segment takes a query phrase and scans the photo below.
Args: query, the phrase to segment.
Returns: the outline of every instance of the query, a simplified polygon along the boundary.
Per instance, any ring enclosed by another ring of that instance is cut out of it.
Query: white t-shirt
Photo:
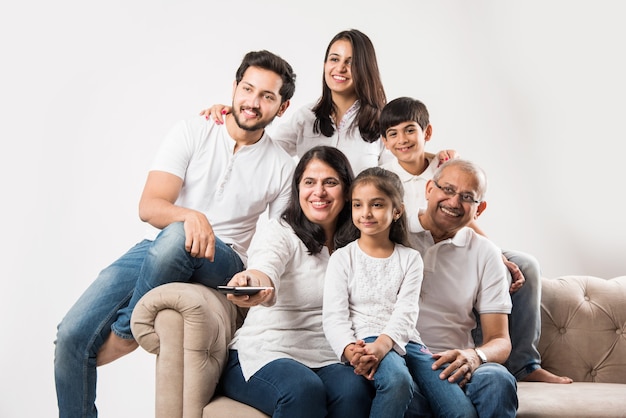
[[[335,132],[331,137],[327,137],[320,133],[314,133],[315,115],[312,110],[316,103],[302,107],[292,114],[290,118],[281,122],[272,133],[273,140],[279,144],[291,155],[300,158],[310,149],[316,146],[321,145],[336,147],[345,154],[351,165],[355,176],[366,168],[377,166],[386,161],[390,161],[394,157],[385,148],[381,138],[371,143],[364,141],[360,134],[356,118],[359,106],[358,100],[344,115],[339,125],[335,127]]]
[[[507,273],[500,249],[485,237],[479,235],[469,227],[464,227],[454,237],[435,244],[430,231],[418,230],[411,230],[409,234],[411,246],[419,251],[424,261],[424,276],[419,304],[420,310],[417,327],[425,344],[434,353],[451,349],[463,349],[475,347],[471,332],[477,326],[473,309],[480,314],[496,313],[509,314],[512,306],[508,288]]]
[[[235,141],[228,133],[225,125],[217,125],[211,120],[200,116],[177,123],[168,134],[160,148],[150,170],[168,172],[183,179],[182,191],[174,204],[203,212],[207,217],[217,237],[234,248],[246,264],[246,253],[260,215],[267,209],[269,218],[277,218],[287,204],[290,196],[291,184],[295,161],[266,135],[253,145],[244,146],[234,153]],[[151,227],[146,239],[154,239],[160,230]]]
[[[275,300],[272,306],[258,305],[250,308],[243,325],[237,330],[229,348],[237,349],[240,363],[244,377],[247,380],[266,364],[281,358],[290,358],[312,368],[322,367],[338,362],[324,334],[322,324],[322,309],[324,282],[324,276],[330,254],[325,246],[319,254],[309,255],[306,247],[297,236],[291,227],[282,221],[270,220],[255,234],[250,247],[248,268],[261,271],[270,277],[275,287]]]
[[[416,250],[397,244],[391,256],[386,258],[377,258],[369,256],[360,249],[358,241],[354,241],[344,247],[336,250],[330,258],[326,273],[324,293],[323,320],[325,334],[338,358],[342,360],[345,347],[359,339],[386,334],[394,341],[393,349],[402,355],[406,354],[405,347],[409,341],[421,343],[420,336],[416,329],[416,323],[419,311],[418,304],[423,274],[423,264],[420,255]]]
[[[421,228],[418,218],[419,209],[426,208],[427,202],[425,195],[425,190],[428,180],[432,179],[440,163],[439,158],[436,156],[430,159],[428,167],[420,175],[414,175],[405,170],[399,163],[397,159],[384,164],[382,167],[398,175],[404,187],[404,201],[407,217],[409,229],[417,229]]]

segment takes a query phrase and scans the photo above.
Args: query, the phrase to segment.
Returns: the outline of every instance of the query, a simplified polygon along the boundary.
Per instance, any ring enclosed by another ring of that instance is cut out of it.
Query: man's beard
[[[240,129],[247,131],[254,131],[263,129],[270,124],[273,119],[266,121],[261,120],[253,125],[245,125],[240,122],[239,117],[242,113],[239,111],[233,111],[234,120]],[[259,112],[255,110],[257,116],[263,117]]]

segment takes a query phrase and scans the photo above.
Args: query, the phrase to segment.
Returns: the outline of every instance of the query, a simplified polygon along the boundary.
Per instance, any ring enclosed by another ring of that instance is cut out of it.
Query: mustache
[[[262,116],[261,115],[260,111],[256,108],[250,107],[240,107],[239,112],[248,111],[255,113],[256,116],[258,117]]]

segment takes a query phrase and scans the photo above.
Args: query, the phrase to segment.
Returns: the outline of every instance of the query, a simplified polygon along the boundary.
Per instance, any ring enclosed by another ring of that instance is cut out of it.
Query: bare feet
[[[542,368],[538,368],[526,376],[522,381],[533,382],[542,382],[551,383],[568,384],[574,382],[571,378],[563,376],[558,376]]]
[[[97,355],[97,366],[101,366],[114,361],[133,351],[138,347],[138,343],[133,339],[124,339],[111,332],[109,336],[100,349]]]

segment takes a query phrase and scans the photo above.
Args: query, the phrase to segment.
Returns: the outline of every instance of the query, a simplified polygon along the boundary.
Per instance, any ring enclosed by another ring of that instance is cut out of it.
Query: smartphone
[[[253,295],[263,290],[269,289],[273,289],[272,287],[262,286],[218,286],[217,288],[220,292],[225,294],[244,295]]]

